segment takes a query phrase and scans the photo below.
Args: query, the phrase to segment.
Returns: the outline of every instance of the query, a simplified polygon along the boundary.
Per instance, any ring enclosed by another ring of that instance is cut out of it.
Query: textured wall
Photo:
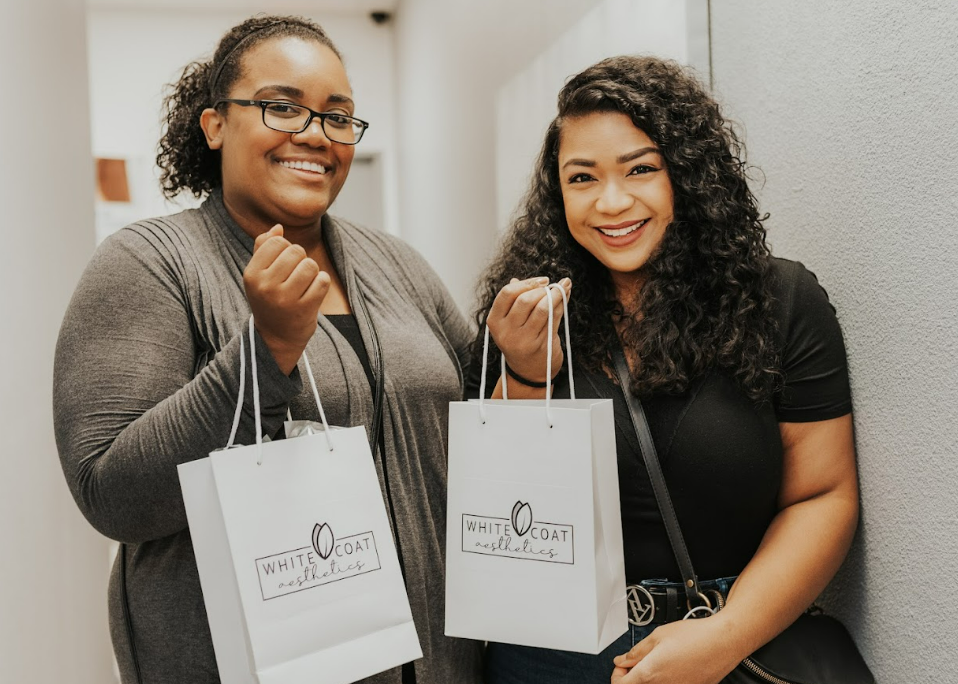
[[[958,360],[958,77],[958,12],[952,2],[895,2],[806,0],[800,3],[765,3],[758,0],[720,0],[712,3],[713,65],[717,92],[734,118],[744,124],[751,161],[764,171],[766,183],[757,182],[763,209],[771,213],[770,238],[776,254],[801,260],[818,274],[838,310],[849,350],[863,507],[862,525],[851,555],[828,593],[828,605],[848,623],[880,682],[958,682],[958,583]]]

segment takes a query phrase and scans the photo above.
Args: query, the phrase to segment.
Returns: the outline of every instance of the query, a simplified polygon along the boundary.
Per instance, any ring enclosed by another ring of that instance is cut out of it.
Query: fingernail
[[[560,285],[564,286],[562,287],[567,287],[571,286],[571,282],[570,278],[566,277],[560,281]]]
[[[545,285],[549,283],[549,278],[545,277],[538,277],[533,280],[534,284],[541,285]]]

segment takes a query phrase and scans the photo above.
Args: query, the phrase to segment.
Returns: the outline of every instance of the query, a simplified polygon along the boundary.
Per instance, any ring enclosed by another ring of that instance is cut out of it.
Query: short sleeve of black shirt
[[[773,271],[777,291],[781,348],[781,368],[784,378],[783,387],[774,400],[775,417],[781,422],[811,422],[831,419],[850,413],[852,407],[844,342],[835,311],[817,278],[800,263],[775,258]]]

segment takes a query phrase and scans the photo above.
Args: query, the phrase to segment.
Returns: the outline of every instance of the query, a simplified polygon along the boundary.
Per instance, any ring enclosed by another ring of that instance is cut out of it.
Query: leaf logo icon
[[[512,510],[511,522],[514,530],[519,537],[524,536],[530,529],[533,521],[532,512],[529,503],[524,503],[517,501]]]
[[[312,535],[312,544],[318,555],[324,560],[328,559],[335,545],[335,539],[330,527],[325,523],[321,524],[315,524]]]

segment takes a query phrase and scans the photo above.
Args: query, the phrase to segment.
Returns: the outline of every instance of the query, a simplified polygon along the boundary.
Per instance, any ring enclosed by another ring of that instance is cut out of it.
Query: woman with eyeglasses
[[[558,331],[545,329],[545,301],[529,277],[564,283],[570,291],[571,344],[576,395],[613,399],[627,583],[634,586],[630,630],[597,656],[491,643],[486,654],[488,684],[583,684],[587,682],[716,684],[747,656],[789,626],[816,598],[842,563],[857,524],[858,498],[849,386],[844,345],[835,312],[815,277],[799,263],[771,257],[762,218],[746,180],[743,146],[716,103],[694,77],[677,64],[648,57],[618,57],[605,60],[570,78],[558,95],[558,114],[548,129],[524,205],[481,284],[477,322],[487,324],[506,361],[509,398],[543,398],[546,339],[554,336],[554,397],[570,396]],[[685,572],[670,542],[625,394],[640,397],[697,581]],[[500,396],[498,355],[489,364],[489,384]],[[479,364],[475,360],[470,384],[478,387]]]
[[[419,254],[396,238],[330,217],[328,211],[343,186],[367,123],[356,117],[351,87],[341,56],[321,26],[297,17],[256,17],[235,26],[221,40],[211,60],[189,64],[166,101],[166,124],[158,155],[163,190],[169,198],[185,191],[206,199],[198,209],[132,224],[102,243],[80,281],[60,332],[55,369],[55,433],[67,482],[82,512],[100,532],[123,543],[111,577],[109,597],[111,633],[123,683],[210,684],[219,679],[176,469],[178,464],[204,457],[227,443],[239,388],[241,338],[251,311],[255,318],[264,435],[280,438],[288,409],[294,419],[319,420],[317,408],[296,366],[305,350],[312,360],[330,424],[368,426],[424,658],[370,679],[376,682],[439,684],[480,681],[481,644],[443,636],[445,451],[448,402],[462,398],[462,372],[474,333],[439,280]],[[243,420],[237,442],[253,443],[253,420]]]

